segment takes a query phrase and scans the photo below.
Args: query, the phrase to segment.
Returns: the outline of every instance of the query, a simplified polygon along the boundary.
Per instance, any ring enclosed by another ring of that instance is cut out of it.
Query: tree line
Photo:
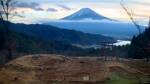
[[[148,61],[150,60],[150,22],[149,20],[149,24],[146,30],[144,30],[146,31],[142,33],[137,36],[134,36],[131,43],[129,53],[129,57],[141,59],[146,58],[147,62]]]

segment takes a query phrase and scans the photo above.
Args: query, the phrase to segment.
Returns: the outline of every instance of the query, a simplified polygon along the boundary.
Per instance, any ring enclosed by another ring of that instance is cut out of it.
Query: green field
[[[150,84],[150,78],[148,77],[140,76],[136,76],[123,73],[114,72],[110,74],[110,79],[105,83],[108,84]]]

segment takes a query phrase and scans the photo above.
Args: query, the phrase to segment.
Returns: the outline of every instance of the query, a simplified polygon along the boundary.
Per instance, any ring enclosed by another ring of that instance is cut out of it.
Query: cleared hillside
[[[47,55],[36,55],[34,56],[26,56],[15,60],[7,64],[1,71],[4,75],[6,83],[3,84],[7,84],[10,80],[10,82],[14,82],[14,84],[21,84],[20,81],[23,83],[24,84],[28,83],[29,84],[46,84],[58,82],[62,82],[65,84],[67,83],[70,84],[70,82],[76,83],[79,82],[91,82],[91,83],[104,81],[107,79],[107,75],[105,70],[107,70],[101,61],[95,61],[95,59],[91,59],[85,58],[84,59],[80,58],[68,58],[63,56]],[[25,83],[22,82],[27,82]],[[101,65],[103,66],[99,66]]]
[[[145,70],[141,70],[142,66],[135,67],[138,62],[136,62],[130,66],[132,62],[128,61],[130,62],[125,61],[119,62],[110,61],[104,62],[101,58],[93,57],[95,58],[87,57],[68,57],[57,55],[50,55],[43,54],[39,55],[31,55],[22,57],[12,61],[1,68],[0,73],[1,74],[0,79],[0,84],[120,84],[120,82],[123,84],[139,84],[139,82],[141,82],[145,84],[149,84],[150,82],[149,76],[150,74],[148,70],[150,70],[150,65],[145,64],[144,67],[147,67],[147,71]],[[140,65],[143,65],[143,62],[141,62]]]

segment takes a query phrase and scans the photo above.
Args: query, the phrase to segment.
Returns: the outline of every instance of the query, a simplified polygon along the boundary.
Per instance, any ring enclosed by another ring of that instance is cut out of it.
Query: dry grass
[[[92,83],[104,81],[107,79],[108,75],[106,72],[106,67],[104,66],[102,61],[95,61],[98,59],[80,58],[68,58],[63,56],[49,55],[33,55],[35,56],[29,55],[31,56],[27,56],[14,60],[6,65],[5,66],[5,67],[1,69],[0,73],[2,73],[2,77],[1,75],[0,80],[3,84],[32,84],[33,81],[33,84],[45,84],[51,82],[55,82],[74,83],[78,82],[85,83]],[[6,80],[3,80],[4,79]]]
[[[3,67],[0,71],[0,84],[105,84],[106,82],[110,77],[112,73],[112,72],[116,71],[116,72],[132,74],[139,74],[139,71],[143,73],[149,74],[149,70],[144,69],[141,69],[143,66],[141,68],[137,67],[135,67],[136,64],[131,66],[130,62],[122,61],[124,62],[111,62],[113,61],[106,62],[100,59],[101,58],[81,57],[68,57],[57,55],[50,55],[42,54],[40,55],[31,55],[22,57],[15,60],[14,60]],[[139,63],[142,65],[144,64]]]

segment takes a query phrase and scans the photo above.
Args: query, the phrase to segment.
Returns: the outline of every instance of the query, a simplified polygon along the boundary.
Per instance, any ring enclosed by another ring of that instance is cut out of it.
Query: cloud
[[[49,8],[48,7],[47,12],[57,12],[58,10],[54,8]]]
[[[35,8],[41,4],[33,2],[32,3],[20,2],[21,3],[16,3],[15,7],[16,5],[16,7],[25,8]]]
[[[58,4],[57,6],[62,8],[66,10],[73,10],[71,8],[61,4]]]
[[[122,0],[122,3],[126,4],[130,4],[143,5],[150,5],[150,1],[146,0]]]
[[[33,19],[33,15],[34,17],[34,19],[40,18],[57,19],[59,19],[69,15],[77,11],[82,8],[89,7],[87,8],[92,8],[94,10],[98,13],[107,17],[118,20],[124,21],[129,20],[128,16],[125,11],[121,8],[120,3],[121,0],[20,0],[19,4],[18,5],[18,11],[24,11],[25,13],[24,15],[30,19]],[[140,17],[145,18],[150,15],[149,6],[150,8],[150,0],[124,0],[125,5],[129,7],[129,9],[133,9],[133,13],[135,13],[135,17]],[[42,11],[44,8],[44,12],[39,12],[37,11]],[[143,20],[144,19],[139,20],[142,22]]]
[[[31,3],[23,2],[19,2],[21,3],[17,3],[16,2],[15,7],[20,8],[28,8],[32,9],[36,11],[44,11],[44,9],[42,8],[40,8],[40,4],[35,2],[29,2]]]
[[[40,11],[44,11],[44,9],[42,8],[36,8],[33,10]]]

